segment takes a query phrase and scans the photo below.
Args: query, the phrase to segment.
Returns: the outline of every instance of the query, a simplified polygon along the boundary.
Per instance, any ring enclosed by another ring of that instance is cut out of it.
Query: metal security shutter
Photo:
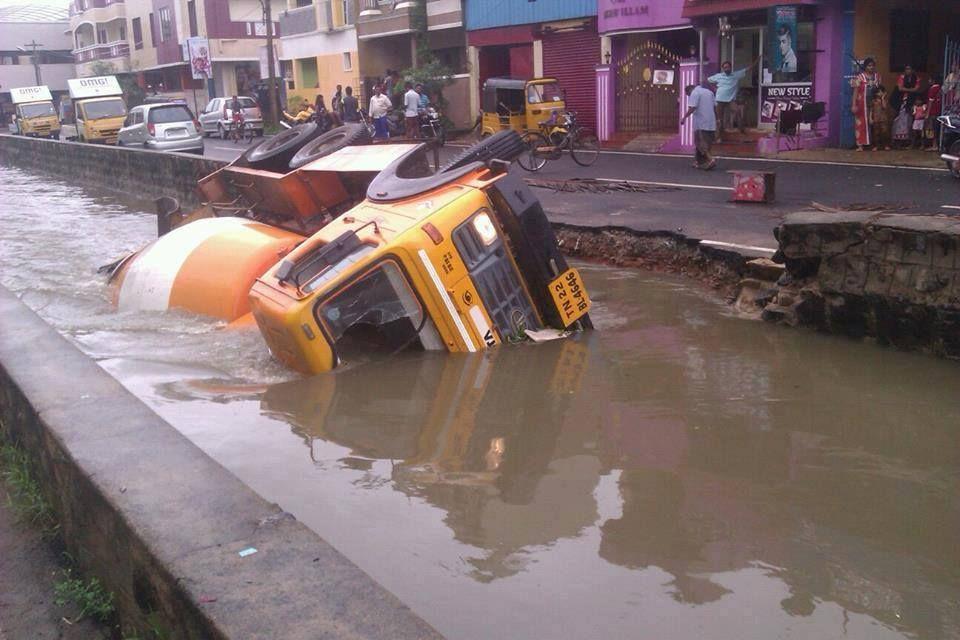
[[[595,23],[591,20],[586,29],[543,34],[543,65],[545,77],[555,77],[565,91],[567,107],[577,112],[580,125],[594,131],[596,127],[596,75],[595,66],[600,63],[600,40]]]

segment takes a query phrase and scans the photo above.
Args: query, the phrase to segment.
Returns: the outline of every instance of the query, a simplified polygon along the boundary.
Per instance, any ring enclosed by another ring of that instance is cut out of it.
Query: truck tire
[[[367,130],[363,125],[350,123],[337,127],[318,136],[300,148],[288,164],[291,169],[295,169],[305,165],[312,161],[331,154],[348,146],[353,146],[367,143],[370,139]]]
[[[460,168],[477,161],[483,162],[493,159],[497,159],[511,162],[527,150],[519,135],[514,130],[504,130],[496,133],[479,141],[456,156],[441,168],[440,172],[446,172]]]
[[[243,156],[252,168],[285,173],[291,160],[298,150],[319,135],[319,127],[314,123],[310,122],[293,127],[282,132],[246,151]]]

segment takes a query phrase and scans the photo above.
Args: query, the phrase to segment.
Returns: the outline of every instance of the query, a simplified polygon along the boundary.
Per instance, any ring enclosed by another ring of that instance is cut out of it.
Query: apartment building
[[[360,62],[360,72],[366,96],[374,82],[385,75],[386,70],[401,70],[417,65],[416,32],[418,28],[416,13],[421,6],[425,9],[427,41],[432,53],[454,72],[452,85],[443,90],[447,104],[446,116],[458,126],[469,126],[477,112],[470,108],[470,80],[466,55],[466,37],[461,0],[358,0],[359,11],[356,23]]]
[[[288,0],[287,8],[279,13],[280,34],[279,54],[288,95],[296,95],[313,101],[318,93],[324,95],[329,105],[337,85],[352,86],[356,92],[360,90],[360,68],[358,60],[358,43],[355,22],[357,11],[357,0]]]
[[[0,7],[0,116],[4,125],[8,123],[12,107],[9,89],[41,84],[49,87],[55,99],[67,92],[67,79],[74,77],[74,67],[71,52],[71,39],[68,33],[68,15],[66,9],[26,4]],[[37,43],[36,53],[31,43]]]
[[[94,75],[99,72],[132,73],[147,91],[183,97],[192,105],[203,105],[210,97],[235,94],[256,95],[265,62],[267,31],[260,0],[71,0],[69,25],[78,76]],[[202,38],[209,53],[211,72],[195,77],[187,56],[186,45],[188,38]],[[271,27],[278,35],[278,24],[274,21]]]

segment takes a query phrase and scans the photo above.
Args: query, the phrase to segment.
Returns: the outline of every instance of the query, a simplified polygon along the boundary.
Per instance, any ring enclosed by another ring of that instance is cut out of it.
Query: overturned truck
[[[510,161],[524,149],[516,132],[501,132],[470,148],[437,170],[432,170],[425,144],[367,144],[357,130],[346,126],[316,137],[288,132],[267,142],[281,153],[255,148],[236,161],[199,181],[202,207],[186,214],[169,198],[158,201],[159,239],[108,268],[120,309],[182,308],[240,324],[254,319],[274,356],[297,372],[318,373],[380,353],[414,349],[474,352],[525,336],[525,332],[547,328],[560,330],[590,328],[590,300],[577,270],[569,268],[538,200],[522,181],[508,172]],[[306,163],[293,157],[306,151],[311,156]]]

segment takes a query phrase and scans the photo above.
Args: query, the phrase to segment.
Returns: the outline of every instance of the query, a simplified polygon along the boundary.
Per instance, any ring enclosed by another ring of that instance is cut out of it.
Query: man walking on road
[[[694,141],[696,148],[694,167],[706,170],[713,169],[716,165],[716,159],[711,156],[711,148],[716,133],[717,123],[714,95],[710,90],[702,86],[688,85],[685,90],[688,97],[688,109],[681,120],[681,126],[689,116],[693,116]]]
[[[740,81],[758,62],[760,58],[756,58],[750,65],[736,71],[732,71],[732,64],[728,61],[721,63],[721,72],[708,77],[709,82],[717,86],[715,102],[717,107],[718,134],[715,142],[721,142],[728,118],[733,113],[732,104],[736,99]],[[742,134],[743,130],[742,119],[739,125]]]

